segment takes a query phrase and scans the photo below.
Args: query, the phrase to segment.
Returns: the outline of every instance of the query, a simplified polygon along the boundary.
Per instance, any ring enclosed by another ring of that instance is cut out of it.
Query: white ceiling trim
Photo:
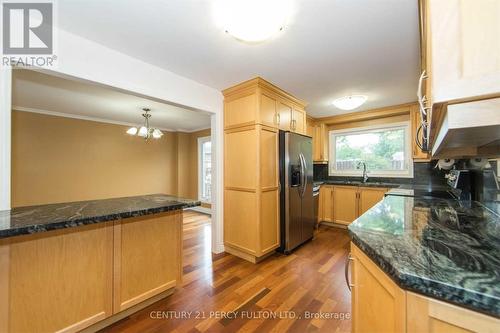
[[[35,108],[31,108],[13,105],[12,110],[23,112],[35,113],[40,114],[74,119],[90,121],[102,123],[106,123],[110,124],[126,126],[137,126],[141,123],[134,123],[124,122],[94,117],[57,112]],[[196,132],[202,130],[208,129],[211,127],[206,127],[190,130],[174,129],[157,127],[161,130],[168,132],[176,132],[191,133]]]

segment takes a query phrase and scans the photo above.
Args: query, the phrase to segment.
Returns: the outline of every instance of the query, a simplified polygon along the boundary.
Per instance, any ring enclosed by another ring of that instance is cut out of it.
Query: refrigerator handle
[[[307,169],[307,165],[305,159],[305,158],[301,152],[299,156],[300,157],[301,165],[302,178],[301,183],[302,187],[301,196],[303,198],[305,194],[307,183],[307,172],[306,174]]]
[[[305,157],[302,153],[303,162],[304,166],[304,177],[303,192],[302,196],[304,196],[306,191],[307,183],[307,173],[308,167],[307,163],[305,159]]]

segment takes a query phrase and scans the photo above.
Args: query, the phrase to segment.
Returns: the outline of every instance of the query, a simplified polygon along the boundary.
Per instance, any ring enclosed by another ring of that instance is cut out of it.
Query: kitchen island
[[[500,251],[500,217],[490,208],[477,202],[395,196],[388,195],[385,199],[354,221],[348,228],[352,241],[352,284],[353,332],[361,332],[368,328],[373,332],[437,332],[442,331],[465,332],[493,332],[500,327]]]
[[[75,332],[84,329],[95,330],[124,317],[172,293],[175,287],[180,284],[182,276],[182,209],[199,205],[196,201],[158,194],[123,198],[24,207],[0,212],[0,332]]]

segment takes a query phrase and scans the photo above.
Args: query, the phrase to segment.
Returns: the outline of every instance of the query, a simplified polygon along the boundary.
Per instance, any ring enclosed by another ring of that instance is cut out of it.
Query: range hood
[[[432,157],[441,158],[447,157],[451,158],[470,157],[474,156],[495,157],[500,156],[500,98],[484,100],[444,106],[439,112],[444,113],[437,117],[433,116],[434,121],[438,121],[432,127],[437,131],[434,135],[434,141],[432,147]]]

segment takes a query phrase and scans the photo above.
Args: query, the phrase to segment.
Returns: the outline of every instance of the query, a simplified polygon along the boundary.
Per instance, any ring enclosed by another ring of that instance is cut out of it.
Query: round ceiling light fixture
[[[352,110],[357,108],[364,104],[367,100],[367,96],[361,95],[350,95],[352,96],[347,96],[336,99],[333,103],[334,106],[342,110]]]
[[[284,29],[291,11],[289,0],[219,0],[215,2],[214,13],[215,19],[218,25],[227,33],[239,40],[250,43],[258,43],[269,39]]]

